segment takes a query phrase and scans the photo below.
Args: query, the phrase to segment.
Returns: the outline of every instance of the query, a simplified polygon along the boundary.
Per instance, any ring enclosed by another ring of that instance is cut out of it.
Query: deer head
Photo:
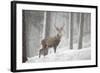
[[[56,27],[58,26],[54,25],[57,31],[57,36],[61,37],[63,35],[63,31],[65,24],[61,27]]]

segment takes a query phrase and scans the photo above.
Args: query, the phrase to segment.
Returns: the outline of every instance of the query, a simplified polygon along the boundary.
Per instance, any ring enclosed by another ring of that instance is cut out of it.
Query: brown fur
[[[64,28],[60,27],[62,28],[57,28],[56,26],[56,31],[57,29],[58,33],[57,35],[53,37],[49,37],[44,39],[41,41],[42,49],[40,49],[39,53],[39,57],[42,55],[46,56],[48,53],[48,49],[52,47],[53,47],[55,53],[56,53],[56,49],[60,42],[62,35],[62,29]]]

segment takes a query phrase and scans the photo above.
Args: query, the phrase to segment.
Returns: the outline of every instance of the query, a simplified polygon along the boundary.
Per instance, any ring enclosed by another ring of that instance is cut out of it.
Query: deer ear
[[[63,27],[61,27],[61,30],[63,30]]]
[[[65,25],[65,23],[61,28],[61,30],[63,30]]]
[[[57,26],[56,30],[59,31],[59,28]]]

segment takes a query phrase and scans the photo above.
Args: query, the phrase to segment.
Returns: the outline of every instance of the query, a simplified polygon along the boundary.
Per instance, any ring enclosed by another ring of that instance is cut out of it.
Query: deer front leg
[[[39,52],[39,58],[40,58],[42,53],[42,49],[40,49]]]
[[[56,53],[56,48],[58,47],[54,46],[54,53]]]
[[[45,57],[48,53],[48,45],[46,45],[46,47],[44,49],[44,55]]]

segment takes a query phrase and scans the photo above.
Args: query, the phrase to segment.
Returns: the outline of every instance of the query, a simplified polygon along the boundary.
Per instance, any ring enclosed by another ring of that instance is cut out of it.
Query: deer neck
[[[61,35],[57,34],[56,38],[59,40],[61,39]]]

